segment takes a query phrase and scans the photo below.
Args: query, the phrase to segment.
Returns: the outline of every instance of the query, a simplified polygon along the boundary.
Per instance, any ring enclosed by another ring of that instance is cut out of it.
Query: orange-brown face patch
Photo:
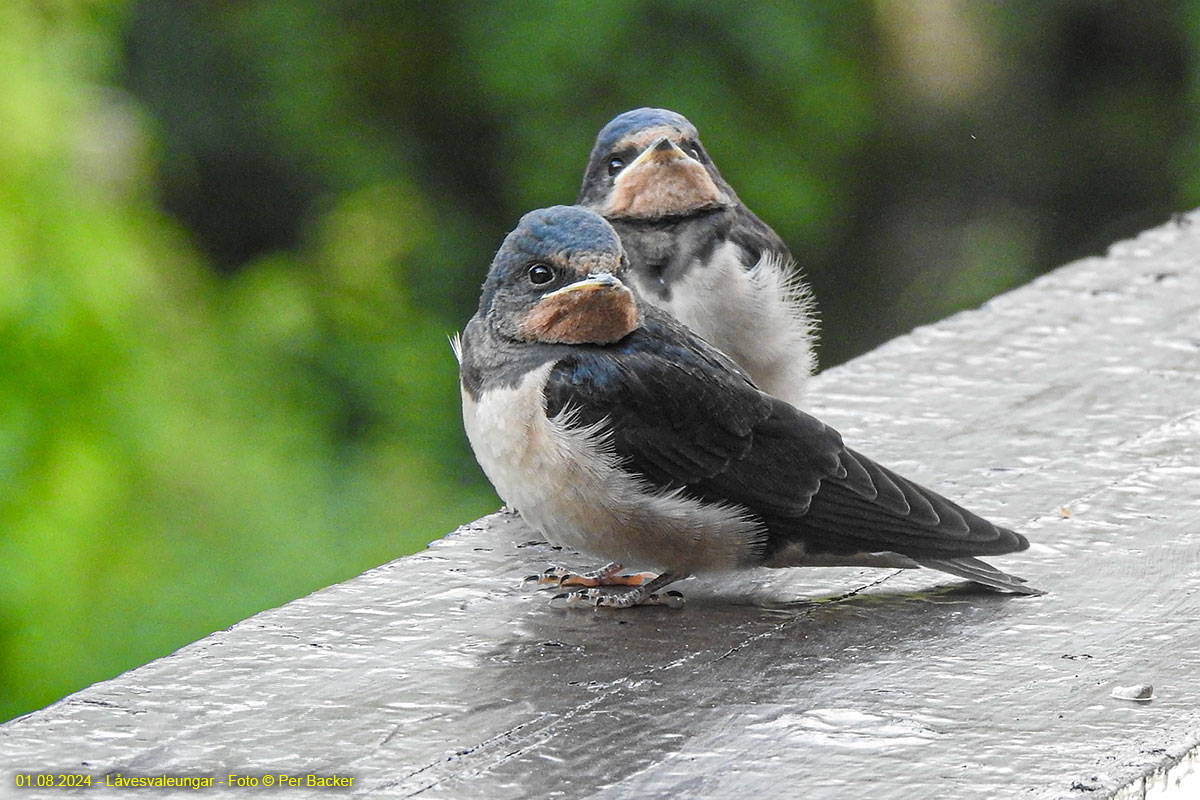
[[[548,295],[528,312],[520,326],[520,334],[529,340],[550,343],[581,344],[605,344],[617,341],[636,329],[640,323],[640,317],[631,290],[623,285],[596,285]]]
[[[718,187],[702,165],[675,147],[668,150],[655,149],[645,153],[616,178],[605,216],[647,219],[688,214],[707,208],[714,208],[728,204],[729,199]]]

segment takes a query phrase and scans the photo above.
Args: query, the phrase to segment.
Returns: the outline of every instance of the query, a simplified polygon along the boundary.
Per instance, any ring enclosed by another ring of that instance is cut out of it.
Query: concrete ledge
[[[839,569],[764,571],[744,580],[687,581],[686,608],[588,612],[551,610],[546,595],[521,592],[519,579],[553,561],[584,565],[537,542],[520,519],[500,513],[463,527],[428,549],[244,622],[0,728],[0,796],[59,797],[62,790],[14,788],[18,772],[77,773],[101,785],[114,776],[212,778],[205,796],[246,795],[227,776],[352,776],[350,792],[386,797],[735,797],[780,798],[1183,797],[1194,777],[1200,733],[1200,216],[1192,215],[1115,246],[1108,256],[1071,264],[981,308],[918,330],[817,379],[813,409],[863,452],[1027,534],[1035,543],[1029,552],[995,560],[1050,593],[1042,598],[1015,598],[971,590],[937,573]],[[1114,685],[1153,684],[1154,699],[1142,702],[1112,698]],[[129,790],[100,788],[86,796],[124,796]]]

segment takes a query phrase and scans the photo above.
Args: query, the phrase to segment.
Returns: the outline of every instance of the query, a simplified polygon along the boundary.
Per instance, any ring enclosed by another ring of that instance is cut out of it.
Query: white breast
[[[762,390],[802,408],[805,385],[815,366],[813,343],[815,328],[811,295],[790,266],[773,254],[765,254],[755,266],[747,270],[740,261],[740,250],[734,243],[727,242],[717,248],[707,265],[697,264],[672,285],[670,301],[659,301],[652,292],[643,291],[643,296],[658,304],[745,369]]]
[[[728,568],[752,562],[761,548],[764,533],[742,508],[703,503],[673,491],[657,490],[618,468],[602,426],[571,429],[563,422],[568,413],[549,421],[543,410],[543,387],[554,364],[549,364],[529,374],[514,388],[488,390],[476,403],[465,390],[462,394],[465,429],[479,463],[501,497],[553,543],[633,566],[648,566],[684,573]]]

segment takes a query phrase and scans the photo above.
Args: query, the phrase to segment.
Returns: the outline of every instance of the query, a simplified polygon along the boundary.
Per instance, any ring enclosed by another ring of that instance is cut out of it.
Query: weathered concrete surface
[[[763,571],[748,581],[686,581],[683,610],[560,611],[518,586],[521,577],[557,560],[583,565],[540,544],[518,518],[498,514],[467,526],[427,550],[247,621],[0,728],[0,791],[23,797],[61,797],[62,791],[14,791],[15,770],[65,770],[92,774],[213,776],[219,783],[207,796],[244,795],[248,790],[219,788],[230,772],[353,775],[353,791],[386,797],[606,797],[908,798],[1073,797],[1141,796],[1140,779],[1194,753],[1200,731],[1200,215],[1116,245],[1108,257],[1075,263],[973,311],[914,332],[817,379],[814,408],[862,451],[1027,534],[1036,544],[1026,553],[995,560],[1050,593],[1040,598],[1015,598],[966,589],[939,573],[854,570]],[[1153,684],[1155,699],[1142,703],[1111,698],[1113,685]]]

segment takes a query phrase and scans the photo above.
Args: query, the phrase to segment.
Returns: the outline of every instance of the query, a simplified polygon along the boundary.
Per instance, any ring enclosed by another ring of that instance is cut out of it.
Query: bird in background
[[[731,186],[724,180],[699,139],[696,128],[683,116],[667,109],[641,108],[620,114],[600,130],[590,155],[577,203],[605,217],[619,234],[631,265],[627,279],[644,299],[664,309],[738,363],[764,391],[801,406],[806,382],[815,369],[816,324],[810,291],[796,272],[794,261],[781,238],[741,202]]]
[[[827,566],[930,567],[1009,593],[1041,593],[975,557],[1024,550],[1027,540],[898,475],[846,446],[838,432],[788,403],[761,390],[740,366],[669,314],[640,298],[633,271],[615,229],[599,216],[579,206],[558,206],[527,213],[498,249],[483,287],[478,310],[454,345],[460,365],[464,426],[477,460],[503,500],[551,542],[611,562],[595,572],[578,575],[551,569],[555,582],[576,589],[557,598],[561,603],[623,607],[647,603],[679,604],[679,593],[658,591],[691,574],[756,567]],[[650,567],[658,572],[623,575],[621,563]]]

